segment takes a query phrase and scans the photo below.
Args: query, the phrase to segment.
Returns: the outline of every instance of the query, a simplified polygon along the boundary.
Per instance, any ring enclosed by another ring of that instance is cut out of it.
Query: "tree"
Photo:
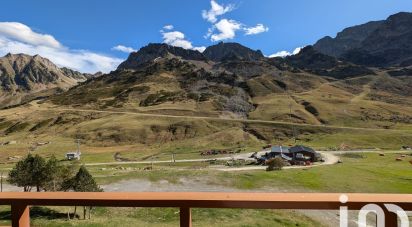
[[[103,191],[97,184],[94,179],[93,177],[86,168],[85,166],[80,166],[79,170],[75,176],[73,178],[69,179],[64,183],[63,184],[63,188],[66,190],[72,190],[78,192],[99,192]],[[84,207],[83,214],[85,220],[86,218],[86,207]],[[90,218],[90,212],[92,208],[93,207],[89,207],[89,220]],[[75,208],[74,215],[76,215],[76,206]]]
[[[48,180],[49,174],[46,167],[46,162],[43,158],[38,155],[33,156],[29,153],[25,159],[19,161],[16,165],[9,173],[9,180],[8,178],[9,183],[21,187],[23,187],[25,192],[31,191],[32,187],[36,187],[36,190],[39,192],[47,180]]]
[[[76,175],[72,178],[68,184],[71,188],[73,190],[77,192],[101,192],[102,190],[97,184],[94,179],[93,177],[86,168],[85,166],[81,166],[78,171]]]
[[[15,166],[9,173],[9,177],[8,181],[12,184],[21,187],[23,187],[25,192],[31,191],[32,187],[35,187],[38,192],[42,190],[47,191],[58,191],[62,190],[64,181],[73,177],[73,166],[65,166],[61,165],[57,159],[53,156],[47,161],[39,155],[34,155],[28,154],[25,159],[18,162]]]
[[[45,170],[48,176],[47,180],[44,184],[43,189],[46,191],[64,191],[64,185],[63,185],[67,180],[72,178],[74,174],[74,170],[75,166],[73,165],[61,165],[59,161],[53,156],[47,161]]]
[[[279,157],[275,157],[277,158],[273,158],[267,161],[266,164],[269,166],[266,169],[267,171],[280,170],[285,166],[285,163],[283,159]]]

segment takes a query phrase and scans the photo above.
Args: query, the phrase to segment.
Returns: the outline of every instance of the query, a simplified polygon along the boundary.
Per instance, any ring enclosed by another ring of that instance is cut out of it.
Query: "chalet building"
[[[315,162],[320,160],[321,158],[320,154],[311,148],[304,146],[295,146],[291,147],[281,146],[274,146],[271,148],[271,152],[266,155],[270,158],[277,157],[281,157],[286,160],[291,162],[298,161],[302,161],[307,162],[305,161]]]
[[[80,160],[81,153],[78,151],[76,152],[70,152],[66,153],[66,159],[69,160]]]

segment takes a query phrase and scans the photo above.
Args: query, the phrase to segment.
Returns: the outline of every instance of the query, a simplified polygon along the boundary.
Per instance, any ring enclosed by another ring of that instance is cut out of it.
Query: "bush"
[[[7,134],[13,133],[16,132],[22,131],[29,126],[29,123],[25,122],[19,122],[15,124],[8,128],[5,132]]]
[[[188,93],[187,96],[188,99],[191,99],[197,101],[200,99],[200,95],[196,93]]]
[[[32,132],[42,128],[46,126],[52,121],[53,121],[53,118],[49,119],[47,119],[40,122],[30,129],[29,131]]]
[[[152,94],[148,95],[146,99],[141,101],[139,106],[143,106],[143,107],[156,105],[169,101],[177,101],[181,99],[182,99],[182,93],[180,92],[171,92],[163,91],[163,90],[155,94]]]
[[[273,158],[267,161],[266,163],[268,167],[267,166],[266,171],[281,170],[285,165],[285,163],[283,159],[279,157],[275,157],[277,158]]]

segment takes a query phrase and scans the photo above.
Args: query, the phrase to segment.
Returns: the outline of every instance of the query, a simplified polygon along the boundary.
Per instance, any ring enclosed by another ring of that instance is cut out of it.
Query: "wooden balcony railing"
[[[4,192],[0,194],[0,205],[11,205],[12,227],[23,226],[30,226],[30,217],[29,206],[93,206],[116,207],[175,207],[180,208],[180,226],[186,227],[191,226],[191,208],[233,208],[256,209],[299,209],[322,210],[339,210],[341,206],[347,206],[349,210],[359,210],[365,205],[372,203],[381,206],[385,211],[386,226],[397,226],[397,218],[396,214],[389,212],[384,208],[384,204],[394,204],[399,206],[406,211],[412,211],[412,194],[346,194],[349,200],[343,205],[339,199],[342,194],[320,193],[217,193],[195,192],[146,192],[138,193],[108,192],[88,193],[90,192]]]

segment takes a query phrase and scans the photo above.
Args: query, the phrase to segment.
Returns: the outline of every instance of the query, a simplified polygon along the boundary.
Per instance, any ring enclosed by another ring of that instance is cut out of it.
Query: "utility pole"
[[[76,139],[77,143],[77,152],[80,153],[80,139]]]
[[[81,153],[80,148],[80,139],[76,139],[77,145],[77,154],[78,158],[77,156],[78,160],[80,160]]]
[[[0,192],[3,192],[3,172],[1,172],[0,175]]]
[[[292,103],[289,104],[290,115],[289,113],[290,121],[291,125],[292,123],[292,131],[295,145],[296,143],[296,136],[295,127],[292,120]]]

